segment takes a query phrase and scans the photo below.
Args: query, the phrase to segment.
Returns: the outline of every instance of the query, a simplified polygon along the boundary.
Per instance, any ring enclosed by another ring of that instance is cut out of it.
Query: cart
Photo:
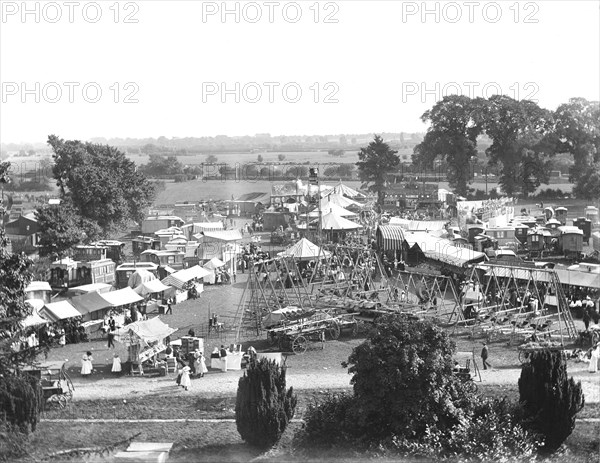
[[[278,344],[279,350],[291,350],[296,354],[304,354],[308,349],[310,344],[320,343],[322,349],[327,338],[334,340],[339,338],[341,331],[341,323],[335,318],[330,317],[322,319],[312,320],[305,322],[300,322],[272,329],[267,332],[267,340],[272,345]]]
[[[65,408],[68,403],[72,400],[74,388],[73,384],[65,368],[65,363],[61,362],[54,362],[45,364],[32,366],[23,370],[25,373],[33,376],[40,380],[43,392],[44,404],[44,408],[54,406],[61,408]]]
[[[457,352],[454,355],[455,361],[454,372],[455,376],[461,380],[473,392],[477,392],[477,386],[475,382],[476,378],[480,382],[482,381],[480,371],[475,360],[474,352]]]

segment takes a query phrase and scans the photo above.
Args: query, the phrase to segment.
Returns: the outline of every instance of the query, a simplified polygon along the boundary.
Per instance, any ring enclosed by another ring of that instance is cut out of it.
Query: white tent
[[[344,231],[345,230],[355,230],[363,227],[358,224],[339,216],[332,212],[330,212],[322,216],[321,222],[321,226],[322,230]]]
[[[170,289],[170,286],[165,285],[159,279],[155,279],[150,281],[143,283],[135,288],[134,287],[134,291],[138,294],[142,296],[146,296],[148,294],[153,294],[162,292]]]
[[[340,181],[337,185],[335,185],[332,189],[327,192],[337,194],[351,198],[366,198],[366,195],[358,191],[347,186]]]
[[[149,271],[145,269],[138,269],[129,277],[128,281],[128,285],[131,289],[137,287],[143,283],[157,279],[155,275]]]
[[[81,313],[67,301],[60,301],[46,304],[40,311],[40,314],[50,321],[54,322],[65,319],[81,316]]]
[[[210,271],[221,267],[225,265],[221,260],[215,257],[216,258],[213,258],[203,265],[203,269],[204,268]]]
[[[181,270],[171,274],[162,280],[163,284],[172,286],[178,289],[183,289],[184,285],[188,282],[195,279],[200,279],[210,275],[211,272],[203,268],[198,265],[182,270]]]
[[[334,204],[341,207],[346,208],[353,206],[361,207],[361,204],[353,200],[339,194],[333,194],[325,195],[321,200],[321,208],[324,209],[330,204]]]
[[[328,251],[320,250],[320,248],[305,238],[303,238],[282,252],[278,253],[279,256],[288,257],[294,257],[300,260],[310,260],[318,258],[318,256],[325,257],[329,256],[331,254]]]
[[[332,212],[338,216],[343,217],[354,217],[358,215],[342,207],[332,203],[327,203],[327,205],[321,208],[321,214],[324,215],[328,213]],[[319,217],[319,212],[317,208],[308,214],[309,217]]]

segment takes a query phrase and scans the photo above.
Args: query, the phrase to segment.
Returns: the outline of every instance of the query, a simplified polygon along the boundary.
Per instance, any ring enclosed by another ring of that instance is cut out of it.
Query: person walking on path
[[[114,338],[115,336],[112,330],[107,333],[108,347],[109,348],[113,348],[115,347],[114,342]]]
[[[182,373],[180,381],[180,385],[187,391],[188,391],[190,386],[191,386],[190,373],[191,370],[189,366],[185,366],[182,370]]]
[[[592,373],[596,373],[598,370],[598,365],[600,358],[600,343],[596,343],[594,347],[591,352],[591,356],[590,361],[588,368],[588,372]]]
[[[221,367],[221,371],[226,373],[227,369],[227,351],[224,346],[225,345],[221,345],[220,353]]]
[[[172,300],[170,297],[167,301],[167,310],[165,311],[165,315],[170,314],[172,315]]]
[[[489,353],[487,344],[484,341],[483,346],[481,353],[481,356],[484,369],[484,370],[488,369],[488,366],[491,370],[492,366],[487,360],[489,356]]]
[[[582,317],[585,328],[585,331],[588,331],[591,319],[590,312],[590,311],[587,307],[584,309],[583,318]]]

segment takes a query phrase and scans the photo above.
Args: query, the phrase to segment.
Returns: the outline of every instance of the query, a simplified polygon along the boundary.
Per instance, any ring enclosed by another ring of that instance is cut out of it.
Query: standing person
[[[583,319],[582,317],[585,328],[585,331],[588,331],[591,319],[590,312],[589,308],[585,307],[587,308],[584,308]]]
[[[113,373],[121,373],[122,369],[121,365],[121,361],[119,356],[118,354],[114,354],[113,363],[111,371]]]
[[[60,332],[59,341],[58,341],[60,346],[63,347],[66,345],[66,333],[64,329],[61,329]]]
[[[165,311],[165,315],[168,314],[172,314],[172,300],[170,297],[167,301],[167,310]]]
[[[185,366],[182,370],[180,385],[187,391],[188,391],[190,386],[191,386],[190,373],[191,370],[189,366]]]
[[[224,346],[225,345],[221,345],[220,353],[221,367],[221,371],[226,373],[227,369],[227,351]]]
[[[600,342],[594,346],[594,347],[591,352],[591,356],[589,365],[588,370],[588,372],[592,373],[596,373],[598,370],[598,363],[600,359]]]
[[[489,368],[491,369],[492,367],[487,360],[489,356],[489,353],[487,344],[484,341],[483,346],[481,353],[481,356],[483,364],[484,370]]]
[[[197,374],[201,375],[200,376],[200,377],[204,377],[205,373],[209,372],[208,371],[206,364],[205,359],[203,352],[199,351],[197,351],[198,358],[197,356],[198,365]]]
[[[92,373],[93,367],[93,363],[92,365],[93,359],[92,354],[89,350],[82,358],[82,362],[81,375],[84,376],[88,376]]]
[[[115,336],[112,330],[111,330],[107,332],[108,348],[114,348],[114,338]]]

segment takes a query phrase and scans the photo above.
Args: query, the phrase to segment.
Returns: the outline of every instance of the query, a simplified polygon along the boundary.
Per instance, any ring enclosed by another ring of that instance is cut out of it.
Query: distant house
[[[142,223],[142,234],[152,234],[158,230],[167,229],[173,227],[181,227],[185,222],[180,217],[176,216],[164,216],[156,215],[158,216],[149,217],[145,219]]]
[[[36,254],[39,240],[39,225],[33,213],[22,215],[15,219],[9,222],[5,226],[5,232],[7,237],[10,241],[13,252],[24,252],[29,255]]]

